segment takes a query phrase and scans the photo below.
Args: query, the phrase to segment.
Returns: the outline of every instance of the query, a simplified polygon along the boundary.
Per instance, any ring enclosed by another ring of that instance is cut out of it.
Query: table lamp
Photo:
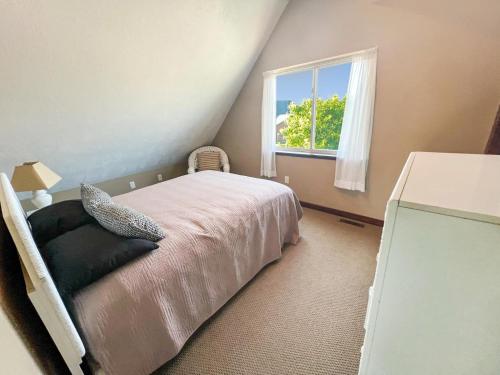
[[[16,192],[32,191],[33,196],[31,202],[39,209],[47,206],[52,203],[52,197],[46,190],[53,186],[61,180],[61,177],[51,170],[41,162],[37,161],[33,162],[26,162],[19,166],[16,166],[14,172],[11,184]]]

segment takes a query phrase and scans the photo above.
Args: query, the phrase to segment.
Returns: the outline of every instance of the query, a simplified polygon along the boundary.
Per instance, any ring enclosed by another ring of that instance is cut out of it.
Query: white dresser
[[[428,153],[411,153],[388,203],[374,284],[371,288],[365,325],[366,330],[359,371],[361,375],[500,375],[500,156]]]

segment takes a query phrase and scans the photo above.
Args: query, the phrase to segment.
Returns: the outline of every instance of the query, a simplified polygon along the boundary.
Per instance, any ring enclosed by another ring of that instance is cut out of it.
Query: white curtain
[[[275,148],[275,142],[276,100],[276,75],[266,75],[264,78],[262,103],[261,134],[262,139],[261,152],[261,176],[270,177],[276,177]]]
[[[338,150],[336,159],[335,186],[343,189],[365,191],[366,175],[370,148],[375,95],[377,50],[371,50],[367,52],[353,57],[347,93],[347,97]]]

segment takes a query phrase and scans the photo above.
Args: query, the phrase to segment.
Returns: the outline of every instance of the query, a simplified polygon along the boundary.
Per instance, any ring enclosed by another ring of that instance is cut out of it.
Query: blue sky
[[[291,100],[297,103],[301,103],[303,99],[311,97],[312,77],[312,70],[277,76],[277,89],[276,87],[277,100]],[[346,94],[349,78],[351,63],[336,65],[329,67],[319,69],[318,76],[318,87],[317,96],[323,98],[328,98],[335,94],[342,98]]]

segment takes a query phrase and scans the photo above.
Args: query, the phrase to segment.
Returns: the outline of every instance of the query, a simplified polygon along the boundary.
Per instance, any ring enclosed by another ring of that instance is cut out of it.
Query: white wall
[[[287,7],[216,137],[215,144],[225,149],[231,157],[231,168],[237,173],[258,176],[260,168],[260,121],[262,90],[262,73],[268,70],[311,61],[375,46],[379,47],[376,97],[373,134],[366,193],[349,192],[334,187],[335,161],[277,156],[278,181],[283,182],[285,174],[290,176],[290,184],[302,200],[383,220],[386,202],[410,151],[429,151],[479,153],[483,150],[500,101],[500,0],[467,1],[463,0],[314,0],[303,1],[293,0]]]
[[[3,374],[11,374],[16,375],[27,374],[34,375],[42,373],[39,367],[32,356],[31,353],[4,311],[2,305],[0,305],[0,372]]]
[[[90,1],[44,0],[0,1],[0,170],[10,175],[15,165],[27,160],[41,160],[64,178],[53,190],[64,190],[77,186],[81,181],[91,182],[102,181],[171,165],[183,160],[191,149],[211,142],[288,0],[260,0],[244,1],[222,0],[145,1],[129,0]]]

